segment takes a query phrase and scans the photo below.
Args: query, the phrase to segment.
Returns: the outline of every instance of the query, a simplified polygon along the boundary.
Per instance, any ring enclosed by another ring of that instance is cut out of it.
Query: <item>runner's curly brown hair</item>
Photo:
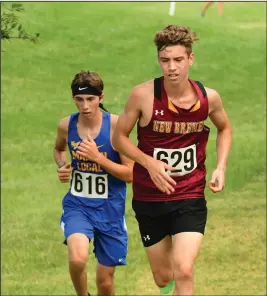
[[[192,51],[192,45],[194,41],[199,40],[195,32],[192,31],[191,28],[185,26],[169,25],[168,26],[161,30],[157,32],[154,38],[154,42],[157,48],[158,53],[162,50],[163,50],[168,46],[176,45],[180,45],[185,47],[188,55],[190,55]]]

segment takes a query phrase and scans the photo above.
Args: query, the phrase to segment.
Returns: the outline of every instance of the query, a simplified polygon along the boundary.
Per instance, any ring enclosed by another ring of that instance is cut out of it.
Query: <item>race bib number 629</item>
[[[153,157],[158,160],[160,160],[173,167],[177,169],[172,171],[168,170],[167,173],[172,176],[182,176],[190,173],[197,167],[196,152],[196,145],[194,144],[184,148],[175,149],[171,149],[155,148],[154,151]]]

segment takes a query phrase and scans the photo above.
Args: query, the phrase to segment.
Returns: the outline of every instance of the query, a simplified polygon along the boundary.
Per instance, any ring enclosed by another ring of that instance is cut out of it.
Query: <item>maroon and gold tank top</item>
[[[205,87],[199,82],[188,79],[197,94],[198,100],[190,109],[183,109],[173,105],[168,99],[163,83],[163,77],[154,79],[154,97],[153,112],[151,120],[147,126],[143,127],[138,126],[137,132],[138,138],[138,148],[145,153],[176,168],[176,171],[168,171],[168,173],[176,182],[175,191],[169,195],[161,192],[153,183],[147,170],[139,164],[135,162],[133,174],[133,197],[135,200],[156,202],[159,201],[167,201],[191,198],[200,198],[204,197],[206,170],[205,165],[206,149],[209,133],[209,129],[204,123],[208,116],[208,102]]]

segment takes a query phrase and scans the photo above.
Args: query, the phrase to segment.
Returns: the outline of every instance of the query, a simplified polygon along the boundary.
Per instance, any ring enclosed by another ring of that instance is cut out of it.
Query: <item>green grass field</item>
[[[105,82],[105,106],[113,113],[120,113],[132,87],[136,84],[160,76],[153,39],[156,31],[171,23],[191,26],[200,37],[194,48],[196,59],[190,77],[201,81],[208,87],[216,89],[220,94],[233,126],[233,144],[227,172],[226,187],[222,193],[214,195],[206,190],[209,214],[204,242],[195,267],[196,295],[266,295],[266,82],[266,3],[225,3],[223,17],[217,18],[217,7],[211,7],[205,18],[200,18],[200,10],[204,3],[177,3],[175,17],[168,16],[169,3],[23,3],[26,11],[20,18],[31,33],[40,32],[40,44],[35,44],[15,39],[11,42],[2,42],[2,110],[1,114],[2,162],[1,239],[2,255],[1,262],[2,272],[1,295],[75,295],[68,273],[67,250],[62,243],[63,237],[59,224],[61,212],[61,200],[69,187],[58,182],[52,154],[58,120],[76,110],[71,98],[70,85],[73,75],[82,70],[98,71]],[[158,289],[154,284],[131,207],[131,186],[129,186],[126,213],[129,235],[128,266],[116,269],[116,295],[159,295]],[[216,164],[216,130],[211,125],[211,133],[207,151],[208,179]],[[90,293],[95,294],[95,258],[91,252],[88,264],[88,282]]]

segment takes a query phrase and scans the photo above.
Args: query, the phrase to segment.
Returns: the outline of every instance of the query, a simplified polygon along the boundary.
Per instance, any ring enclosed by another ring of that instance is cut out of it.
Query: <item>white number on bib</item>
[[[71,189],[71,193],[76,196],[88,198],[100,198],[107,199],[108,197],[108,179],[107,175],[98,175],[94,174],[75,171],[74,170]]]
[[[158,160],[160,160],[173,167],[177,169],[172,171],[168,170],[167,169],[167,173],[170,175],[177,176],[182,176],[190,173],[197,167],[196,154],[196,146],[194,143],[193,145],[183,148],[175,149],[171,149],[155,148],[154,151],[153,157]]]

